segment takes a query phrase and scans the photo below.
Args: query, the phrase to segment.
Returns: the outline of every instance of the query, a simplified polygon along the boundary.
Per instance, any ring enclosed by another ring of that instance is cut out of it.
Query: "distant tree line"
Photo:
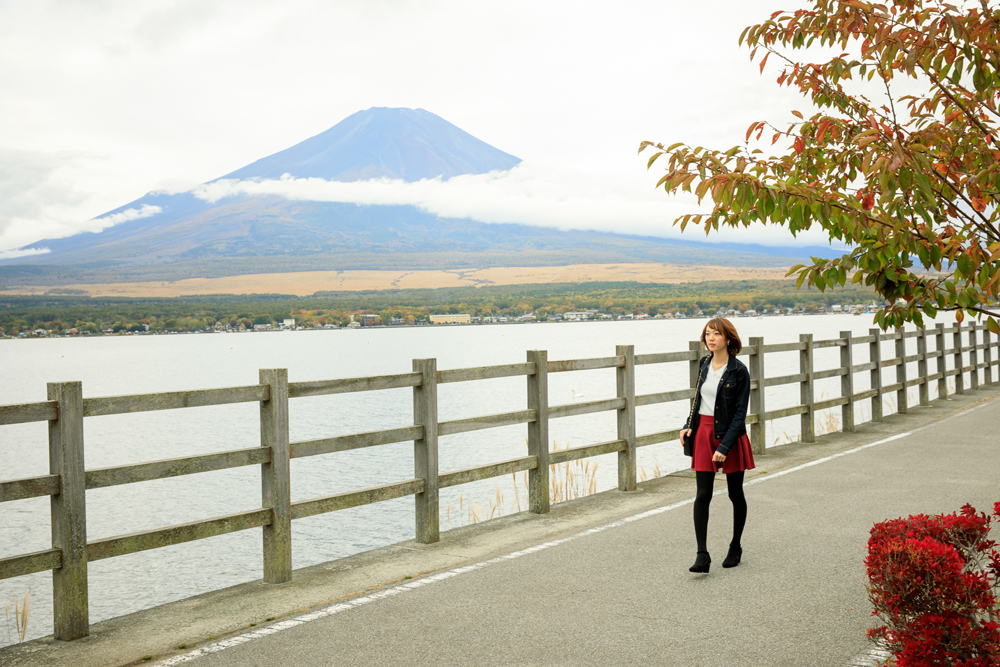
[[[878,299],[873,289],[854,285],[822,293],[816,290],[797,290],[791,281],[718,281],[686,284],[655,284],[631,282],[605,282],[368,291],[364,292],[321,292],[305,297],[286,295],[218,295],[198,297],[160,298],[90,297],[76,295],[0,296],[0,332],[9,335],[41,329],[59,332],[76,329],[78,333],[195,331],[213,328],[218,324],[233,329],[280,323],[286,319],[296,319],[296,324],[311,327],[330,325],[339,327],[368,314],[367,323],[380,324],[425,322],[430,314],[466,313],[475,316],[499,316],[514,317],[531,312],[539,319],[566,312],[592,310],[613,315],[668,313],[694,315],[701,311],[712,314],[720,308],[763,311],[791,308],[815,309],[836,304],[870,303]]]

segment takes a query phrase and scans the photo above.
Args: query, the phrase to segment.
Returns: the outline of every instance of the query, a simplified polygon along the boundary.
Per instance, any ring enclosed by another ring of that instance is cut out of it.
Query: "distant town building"
[[[471,314],[445,314],[443,315],[430,315],[430,320],[431,324],[467,324],[471,323]]]
[[[296,323],[295,319],[283,319],[282,324],[282,329],[294,329]]]
[[[562,318],[566,321],[581,321],[586,320],[591,318],[592,313],[588,312],[567,312],[562,314]]]

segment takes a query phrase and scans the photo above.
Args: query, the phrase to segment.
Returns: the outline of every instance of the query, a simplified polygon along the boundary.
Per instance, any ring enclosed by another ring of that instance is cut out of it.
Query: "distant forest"
[[[0,294],[0,334],[11,335],[38,329],[60,332],[74,328],[81,333],[148,331],[194,331],[212,327],[218,322],[231,327],[273,324],[289,318],[304,326],[347,325],[352,315],[373,314],[382,322],[426,320],[430,314],[465,313],[475,316],[489,315],[515,317],[531,311],[539,319],[566,312],[592,309],[613,315],[672,313],[695,314],[700,310],[713,313],[720,308],[765,311],[788,308],[815,309],[836,304],[869,304],[878,299],[872,289],[849,285],[821,293],[815,290],[796,290],[792,281],[720,281],[682,284],[655,284],[631,282],[608,282],[390,290],[362,292],[321,292],[305,297],[286,295],[219,295],[171,298],[132,298],[67,295],[21,296]]]

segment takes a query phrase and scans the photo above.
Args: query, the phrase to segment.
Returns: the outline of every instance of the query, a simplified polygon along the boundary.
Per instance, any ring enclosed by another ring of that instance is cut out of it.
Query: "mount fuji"
[[[100,217],[119,217],[125,220],[101,231],[39,241],[22,249],[48,252],[0,261],[0,276],[5,282],[163,280],[258,273],[368,268],[417,269],[631,262],[718,263],[720,245],[585,231],[566,231],[515,224],[495,224],[439,216],[411,205],[370,205],[285,198],[276,194],[239,193],[210,202],[190,192],[174,194],[152,192]],[[257,181],[289,177],[347,183],[375,179],[397,179],[408,182],[510,170],[522,161],[480,140],[438,116],[422,109],[373,108],[355,113],[324,132],[207,183],[205,188],[226,181]],[[802,256],[817,249],[787,249],[728,245],[726,262],[751,266],[788,266],[790,256]]]

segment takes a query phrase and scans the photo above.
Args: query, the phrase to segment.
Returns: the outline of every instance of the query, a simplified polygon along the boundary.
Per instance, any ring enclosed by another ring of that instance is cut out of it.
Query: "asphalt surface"
[[[283,602],[273,588],[253,584],[202,597],[208,612],[180,603],[95,625],[92,638],[68,644],[41,639],[14,651],[0,649],[0,665],[121,665],[152,654],[151,664],[199,667],[298,665],[555,665],[816,666],[847,667],[870,647],[864,633],[871,623],[862,564],[869,531],[874,522],[907,514],[953,512],[968,502],[987,512],[1000,497],[1000,449],[996,436],[1000,405],[995,386],[918,408],[853,433],[825,436],[813,445],[788,445],[758,459],[758,470],[747,478],[748,520],[741,566],[721,569],[731,532],[732,512],[720,474],[711,511],[708,540],[714,563],[707,576],[687,572],[695,554],[690,501],[694,485],[688,474],[648,483],[635,495],[612,492],[554,509],[551,517],[520,516],[446,534],[437,545],[406,544],[360,557],[354,564],[299,571]],[[185,618],[199,613],[230,632],[206,639],[205,627]],[[226,617],[225,601],[244,610],[244,617]],[[266,614],[277,616],[273,622],[245,622]]]

